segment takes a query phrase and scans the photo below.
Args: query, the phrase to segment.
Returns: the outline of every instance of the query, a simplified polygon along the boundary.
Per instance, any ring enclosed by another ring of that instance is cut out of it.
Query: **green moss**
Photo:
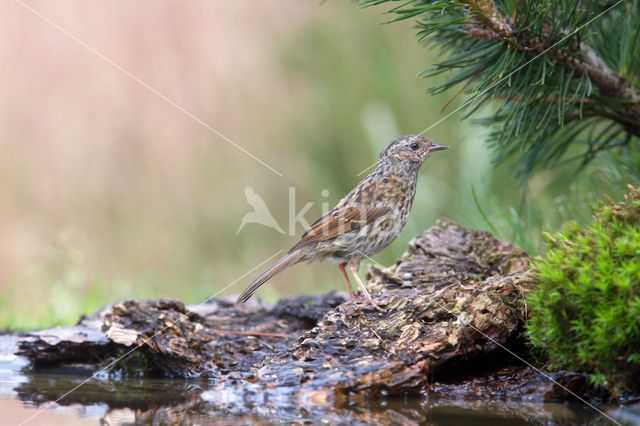
[[[592,382],[617,394],[629,387],[640,374],[640,189],[629,186],[630,191],[621,203],[608,200],[593,208],[594,221],[584,227],[573,222],[566,225],[557,233],[546,235],[547,253],[534,261],[532,270],[537,286],[527,299],[530,312],[528,332],[532,345],[547,356],[551,367],[586,371],[590,373]]]

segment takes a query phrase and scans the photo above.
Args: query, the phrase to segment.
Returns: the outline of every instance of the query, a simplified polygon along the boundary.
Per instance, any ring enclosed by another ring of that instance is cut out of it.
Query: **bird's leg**
[[[373,300],[366,287],[359,276],[359,262],[355,263],[351,262],[349,265],[352,272],[357,282],[359,287],[368,303],[373,306],[379,311],[384,312],[384,310],[377,305]]]
[[[348,289],[350,297],[350,300],[356,300],[357,298],[356,294],[350,282],[350,280],[347,274],[345,269],[346,263],[342,263],[338,265],[338,266],[347,284]]]

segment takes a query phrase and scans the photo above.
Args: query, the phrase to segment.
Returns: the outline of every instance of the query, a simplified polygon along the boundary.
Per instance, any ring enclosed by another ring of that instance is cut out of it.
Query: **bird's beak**
[[[428,150],[428,152],[432,152],[436,151],[449,149],[449,147],[444,145],[437,144],[433,144]]]

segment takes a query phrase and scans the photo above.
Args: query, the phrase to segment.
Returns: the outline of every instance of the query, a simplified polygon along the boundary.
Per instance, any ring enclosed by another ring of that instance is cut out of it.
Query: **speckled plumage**
[[[407,135],[394,140],[380,155],[373,171],[367,176],[332,209],[326,213],[308,228],[298,243],[294,245],[284,257],[253,281],[238,298],[236,304],[245,302],[259,287],[281,271],[294,264],[304,261],[321,260],[327,258],[338,264],[348,286],[351,296],[356,297],[344,268],[348,264],[368,302],[374,304],[358,274],[359,265],[361,260],[386,248],[400,233],[407,221],[416,190],[416,184],[419,168],[432,152],[448,148],[420,135]]]

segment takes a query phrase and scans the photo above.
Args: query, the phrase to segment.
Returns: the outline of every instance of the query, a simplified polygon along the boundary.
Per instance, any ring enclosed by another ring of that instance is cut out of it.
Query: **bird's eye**
[[[410,146],[411,149],[415,151],[418,150],[419,146],[417,143],[412,143]]]

